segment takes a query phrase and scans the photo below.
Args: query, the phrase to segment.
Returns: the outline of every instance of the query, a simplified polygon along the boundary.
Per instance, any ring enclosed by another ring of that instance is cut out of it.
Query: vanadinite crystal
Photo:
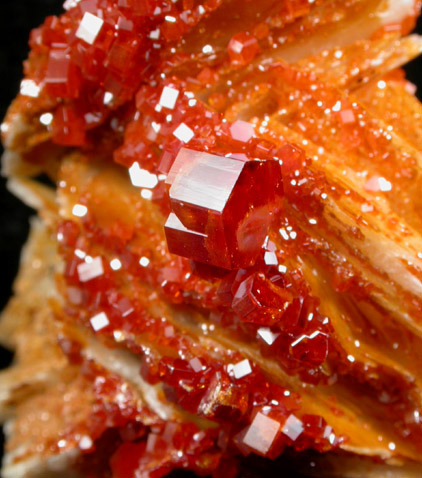
[[[254,273],[239,284],[233,298],[232,309],[246,321],[259,324],[272,325],[281,317],[293,299],[289,292],[273,284],[263,273],[259,274]]]
[[[227,47],[229,56],[231,60],[235,65],[242,66],[249,64],[260,51],[259,44],[257,40],[254,36],[249,33],[245,32],[241,32],[232,37]]]
[[[237,269],[252,265],[262,247],[275,211],[279,208],[282,189],[280,164],[274,160],[267,161],[242,159],[215,155],[183,148],[176,158],[168,176],[170,204],[173,211],[166,224],[167,241],[171,252],[188,257],[194,260],[229,269]]]

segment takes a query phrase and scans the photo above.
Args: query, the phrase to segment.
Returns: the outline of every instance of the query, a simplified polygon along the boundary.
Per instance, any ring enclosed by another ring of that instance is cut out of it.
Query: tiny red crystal
[[[276,286],[261,273],[255,273],[240,283],[234,296],[232,304],[233,310],[242,317],[243,320],[263,325],[272,325],[279,320],[290,303],[292,299],[290,294],[281,288]]]
[[[255,57],[259,53],[260,49],[259,44],[257,40],[254,36],[249,33],[245,32],[240,32],[232,37],[229,43],[227,48],[229,56],[233,64],[239,66],[243,66],[249,64]]]

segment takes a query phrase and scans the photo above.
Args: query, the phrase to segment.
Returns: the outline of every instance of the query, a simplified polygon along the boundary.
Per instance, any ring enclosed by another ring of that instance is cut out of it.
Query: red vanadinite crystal
[[[274,285],[267,279],[263,273],[255,273],[240,283],[234,295],[232,306],[233,310],[246,321],[258,324],[271,326],[278,322],[292,300],[291,294],[281,288]]]
[[[79,94],[81,86],[81,78],[80,73],[76,65],[72,62],[69,49],[53,49],[49,51],[49,56],[45,80],[47,92],[54,97],[63,98],[76,98]]]
[[[326,359],[328,352],[328,336],[320,331],[316,331],[309,335],[303,335],[301,336],[291,344],[292,354],[296,359],[307,364],[311,367],[320,365]]]
[[[85,143],[86,134],[84,121],[79,114],[75,110],[72,105],[62,105],[57,108],[52,125],[52,134],[56,143],[61,145],[70,146],[83,146]]]
[[[173,212],[166,225],[167,238],[170,251],[198,261],[229,269],[237,269],[252,265],[262,246],[272,219],[272,214],[279,206],[278,202],[281,197],[281,170],[277,161],[246,161],[186,149],[182,149],[176,159],[168,176],[170,203]]]
[[[222,452],[215,447],[215,442],[218,434],[214,430],[201,431],[193,425],[184,425],[174,422],[169,422],[164,426],[156,426],[148,435],[147,439],[136,443],[123,443],[111,458],[111,469],[115,478],[135,478],[140,476],[157,477],[167,476],[174,469],[187,468],[202,475],[204,468],[209,473],[215,472],[217,476],[222,460]],[[232,471],[231,471],[224,476],[233,477]]]
[[[254,36],[247,32],[242,32],[233,36],[229,43],[227,48],[229,56],[233,64],[237,66],[244,66],[249,64],[255,57],[259,53],[260,49],[259,44],[257,40]]]

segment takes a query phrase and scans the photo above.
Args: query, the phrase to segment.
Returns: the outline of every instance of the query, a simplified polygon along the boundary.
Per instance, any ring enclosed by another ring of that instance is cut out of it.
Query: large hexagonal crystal
[[[166,225],[166,233],[169,250],[173,253],[188,257],[197,261],[228,269],[236,269],[252,265],[261,249],[274,213],[279,206],[282,192],[281,171],[278,161],[246,160],[206,153],[183,148],[179,153],[168,175],[169,194],[172,213]]]

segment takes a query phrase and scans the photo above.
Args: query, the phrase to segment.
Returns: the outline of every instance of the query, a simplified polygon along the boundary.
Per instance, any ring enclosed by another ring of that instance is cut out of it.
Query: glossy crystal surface
[[[235,65],[239,66],[243,66],[249,64],[260,51],[259,44],[257,40],[254,36],[247,32],[241,32],[232,37],[232,38],[228,44],[227,48],[229,56],[231,60]]]
[[[277,161],[243,160],[235,158],[213,155],[183,148],[176,158],[167,178],[167,182],[170,186],[169,193],[170,203],[173,213],[187,230],[180,232],[179,247],[176,243],[176,237],[173,226],[169,243],[170,252],[176,253],[184,248],[184,256],[219,267],[235,269],[251,265],[256,258],[262,246],[272,219],[272,214],[279,206],[280,197],[281,169]],[[208,251],[206,259],[202,244],[197,252],[193,242],[187,243],[188,237],[197,242],[199,237],[204,237],[204,248]]]
[[[262,274],[253,274],[239,284],[233,298],[232,307],[235,312],[241,316],[244,320],[259,324],[272,325],[272,322],[276,322],[288,307],[292,300],[291,295],[286,291],[276,286]]]
[[[268,452],[274,440],[280,429],[280,423],[272,418],[268,417],[261,413],[257,413],[244,438],[243,439],[243,443],[257,452],[264,455]]]

